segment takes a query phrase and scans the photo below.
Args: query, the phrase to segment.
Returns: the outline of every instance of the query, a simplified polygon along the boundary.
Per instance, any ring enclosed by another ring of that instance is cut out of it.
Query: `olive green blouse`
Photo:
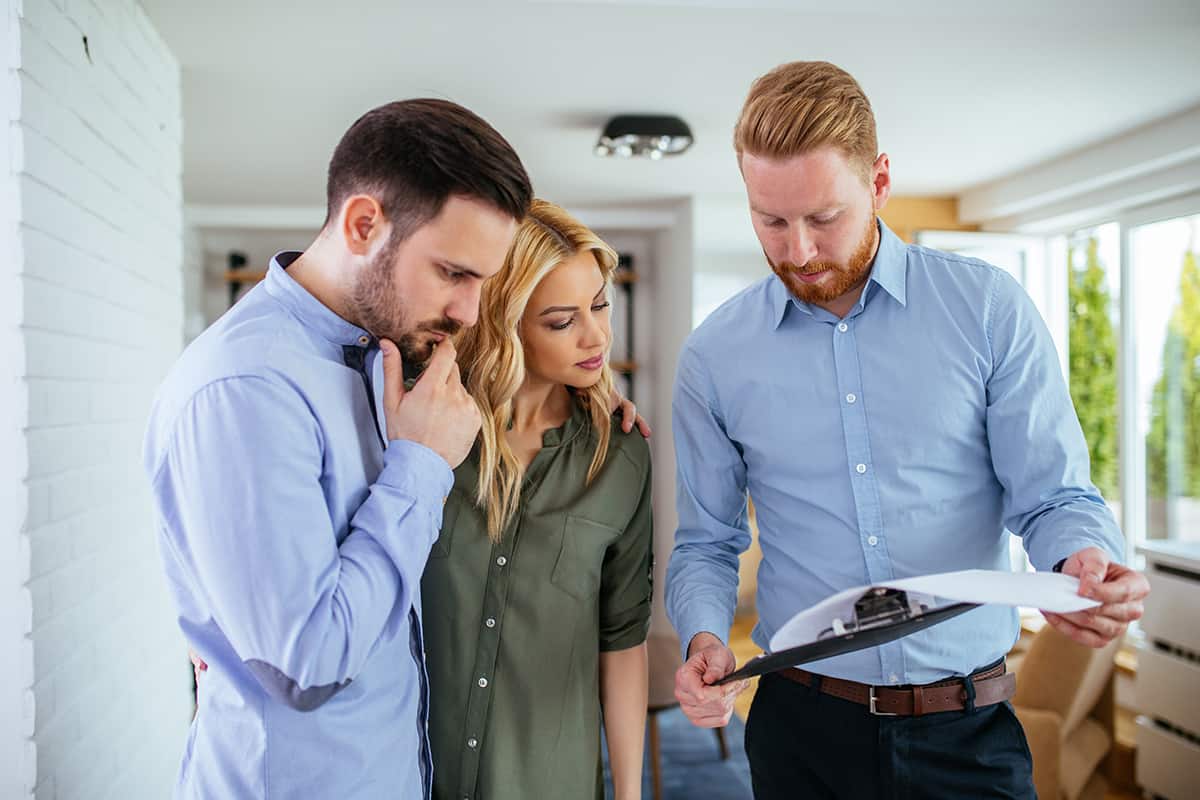
[[[479,448],[456,470],[454,487],[444,507],[442,534],[434,545],[423,578],[423,613],[430,687],[430,733],[434,764],[434,797],[440,800],[506,800],[603,798],[598,779],[600,749],[599,652],[630,648],[645,641],[651,610],[652,541],[650,451],[640,433],[624,434],[615,419],[606,463],[591,485],[585,484],[595,445],[588,416],[579,407],[563,426],[543,434],[543,446],[527,470],[518,511],[494,546],[487,536],[485,513],[475,504]]]

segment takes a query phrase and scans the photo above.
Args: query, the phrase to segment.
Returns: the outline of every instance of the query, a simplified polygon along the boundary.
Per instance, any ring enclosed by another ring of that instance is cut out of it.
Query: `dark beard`
[[[877,224],[873,214],[862,239],[845,265],[824,261],[812,261],[800,268],[789,262],[774,263],[767,257],[768,263],[793,296],[804,302],[819,305],[833,302],[864,283],[870,271],[875,253]],[[821,284],[813,285],[805,283],[798,278],[799,273],[811,274],[829,269],[833,274]]]
[[[433,347],[424,334],[435,332],[452,336],[460,330],[462,324],[447,318],[419,323],[414,326],[395,286],[394,263],[397,247],[390,243],[359,274],[350,292],[350,301],[359,325],[378,339],[388,339],[397,345],[404,363],[406,375],[423,368],[433,354]]]

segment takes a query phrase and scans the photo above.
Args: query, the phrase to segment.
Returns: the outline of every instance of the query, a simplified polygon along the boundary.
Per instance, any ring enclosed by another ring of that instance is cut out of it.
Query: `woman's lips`
[[[583,362],[577,362],[576,366],[577,366],[586,370],[595,370],[601,368],[604,363],[604,355],[598,355]]]

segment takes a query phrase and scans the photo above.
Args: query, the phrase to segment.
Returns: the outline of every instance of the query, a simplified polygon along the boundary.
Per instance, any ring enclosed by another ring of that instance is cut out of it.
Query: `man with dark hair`
[[[426,731],[427,695],[420,617],[420,579],[456,466],[467,456],[481,424],[476,406],[460,381],[451,334],[477,320],[481,283],[499,269],[533,192],[516,152],[489,124],[460,106],[440,100],[412,100],[385,105],[362,116],[345,134],[329,164],[327,221],[308,250],[277,254],[265,280],[185,350],[158,393],[147,430],[143,460],[154,494],[161,554],[185,637],[209,665],[176,787],[176,797],[429,797],[431,765]],[[418,382],[405,390],[403,365],[425,365]]]

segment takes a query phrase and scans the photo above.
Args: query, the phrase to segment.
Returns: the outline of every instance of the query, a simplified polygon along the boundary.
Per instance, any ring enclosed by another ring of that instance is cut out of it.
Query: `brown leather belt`
[[[954,678],[924,685],[905,687],[876,687],[847,680],[813,674],[797,668],[788,668],[777,672],[783,677],[805,686],[811,686],[818,677],[821,693],[867,706],[871,714],[881,716],[914,716],[949,711],[960,711],[968,707],[969,694],[965,684],[968,678]],[[983,707],[1010,700],[1014,694],[1016,683],[1015,674],[1006,672],[1006,666],[1003,660],[996,665],[973,674],[969,679],[974,687],[974,707]]]

